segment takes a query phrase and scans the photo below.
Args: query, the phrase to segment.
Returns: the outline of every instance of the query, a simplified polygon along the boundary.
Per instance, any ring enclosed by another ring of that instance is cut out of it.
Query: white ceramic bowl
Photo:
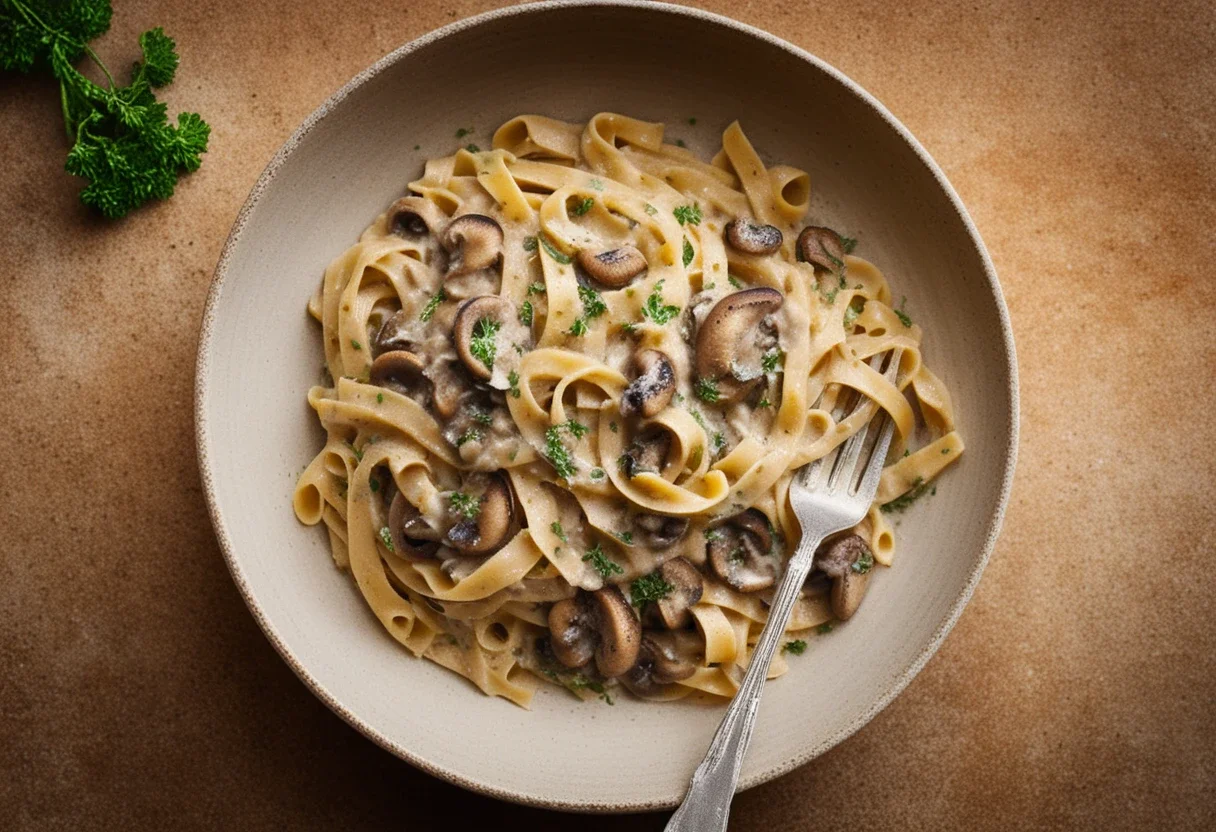
[[[860,238],[863,253],[882,268],[926,332],[926,358],[952,389],[968,452],[942,479],[936,493],[902,518],[895,567],[878,575],[857,618],[814,643],[767,692],[741,783],[746,789],[819,755],[861,727],[903,689],[938,647],[971,595],[991,550],[1011,483],[1017,434],[1016,372],[1010,326],[996,277],[977,232],[945,177],[919,144],[878,102],[830,66],[771,35],[699,10],[651,3],[564,2],[508,8],[448,26],[393,52],[354,79],[310,116],[270,162],[242,210],[220,259],[205,314],[197,368],[197,440],[202,477],[217,535],[237,585],[269,639],[304,682],[337,713],[383,747],[431,773],[475,790],[519,802],[587,811],[636,810],[675,805],[721,716],[722,708],[687,704],[583,703],[559,690],[542,690],[530,711],[484,696],[455,674],[409,655],[374,620],[349,576],[334,569],[323,532],[297,524],[289,501],[295,477],[323,439],[303,396],[322,365],[319,334],[304,308],[325,267],[418,174],[423,158],[452,151],[456,127],[475,125],[480,140],[510,116],[530,111],[578,121],[605,109],[665,122],[696,151],[715,149],[723,127],[737,117],[764,155],[811,171],[813,215]]]

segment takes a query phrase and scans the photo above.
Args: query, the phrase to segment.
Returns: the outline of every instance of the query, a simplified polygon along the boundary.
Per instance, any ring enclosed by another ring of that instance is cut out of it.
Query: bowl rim
[[[352,78],[311,113],[277,151],[258,178],[238,214],[217,262],[203,313],[195,371],[194,409],[196,452],[204,495],[221,552],[242,598],[270,643],[302,682],[341,719],[381,747],[427,773],[477,793],[525,805],[579,812],[632,812],[673,808],[683,796],[603,803],[515,791],[488,785],[429,760],[396,742],[344,706],[295,657],[263,613],[236,558],[227,527],[218,506],[210,464],[210,435],[206,412],[209,395],[208,382],[216,315],[231,259],[250,216],[283,164],[308,134],[358,88],[406,56],[455,33],[511,17],[579,7],[620,7],[681,16],[722,26],[788,52],[835,79],[875,111],[908,144],[948,197],[981,259],[985,281],[996,303],[1007,366],[1011,409],[1002,482],[988,534],[979,557],[944,621],[918,655],[898,673],[890,687],[863,713],[836,733],[782,762],[740,780],[738,791],[759,785],[799,767],[842,742],[865,725],[901,693],[936,652],[957,621],[976,588],[998,538],[1011,491],[1019,441],[1019,380],[1011,321],[993,263],[976,226],[943,171],[912,133],[875,97],[836,68],[811,53],[764,30],[712,12],[653,0],[546,0],[491,10],[435,29],[391,51]]]

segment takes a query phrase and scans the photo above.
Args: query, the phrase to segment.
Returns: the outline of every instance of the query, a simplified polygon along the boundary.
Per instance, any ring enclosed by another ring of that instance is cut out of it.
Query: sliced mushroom
[[[373,353],[377,356],[383,353],[398,350],[410,350],[414,348],[414,343],[406,334],[406,330],[409,319],[404,310],[398,310],[384,321],[372,342]]]
[[[776,226],[756,224],[746,217],[740,217],[727,224],[725,231],[725,239],[731,247],[743,253],[753,255],[770,255],[779,250],[783,241],[783,234]]]
[[[374,360],[369,371],[369,381],[373,385],[393,390],[413,399],[423,406],[427,406],[431,397],[432,383],[424,376],[425,364],[421,358],[413,353],[403,350],[396,350],[383,353]]]
[[[664,429],[656,426],[647,429],[636,437],[623,456],[622,462],[625,473],[630,479],[644,472],[661,474],[666,464],[671,445],[671,435]]]
[[[468,480],[476,486],[472,489],[476,494],[476,487],[485,484],[479,499],[477,516],[458,521],[448,532],[447,541],[452,547],[465,554],[474,555],[486,554],[500,547],[507,541],[514,520],[514,497],[504,474],[496,472],[488,475],[475,475]]]
[[[399,199],[389,207],[388,233],[403,237],[415,237],[430,234],[437,234],[447,221],[447,216],[432,202],[422,197],[412,196]]]
[[[457,413],[465,396],[469,391],[469,385],[459,375],[451,360],[442,359],[430,362],[424,373],[432,381],[432,402],[437,413],[445,419],[449,419]]]
[[[651,548],[663,548],[671,545],[681,538],[687,531],[689,524],[688,517],[671,517],[653,514],[640,514],[635,519],[634,524],[640,531],[639,542]]]
[[[696,340],[695,370],[698,378],[713,383],[719,403],[730,403],[742,398],[763,379],[762,361],[765,351],[776,342],[772,326],[765,326],[765,320],[781,308],[785,298],[778,290],[766,287],[757,287],[733,293],[718,301],[698,329]]]
[[[644,349],[637,353],[634,360],[639,374],[627,387],[621,397],[620,408],[622,414],[628,416],[639,413],[644,417],[649,418],[655,416],[666,408],[674,395],[676,384],[676,377],[672,363],[666,354],[658,350]]]
[[[842,621],[847,620],[857,611],[864,596],[870,577],[869,573],[873,562],[871,553],[865,539],[855,533],[831,541],[816,552],[815,564],[818,569],[832,578],[830,604],[833,614]]]
[[[475,378],[488,382],[493,377],[493,365],[499,354],[498,337],[506,325],[515,320],[515,310],[513,304],[504,298],[494,295],[484,295],[470,299],[462,304],[456,316],[453,326],[453,334],[458,354],[463,364]],[[476,349],[479,354],[473,352],[477,343]]]
[[[672,634],[647,632],[642,638],[636,663],[622,679],[622,683],[636,695],[645,697],[661,693],[668,685],[691,677],[696,669],[694,662],[682,655],[678,645]]]
[[[583,248],[577,255],[577,262],[587,274],[600,283],[613,288],[622,288],[647,270],[648,264],[643,254],[635,247],[628,245],[598,252]]]
[[[756,592],[767,588],[775,582],[778,568],[778,559],[772,555],[773,537],[768,518],[757,509],[751,508],[730,518],[712,530],[716,533],[708,536],[707,551],[712,568],[719,578],[742,592]]]
[[[660,568],[659,572],[663,579],[673,587],[673,591],[653,605],[658,617],[666,628],[676,630],[687,627],[692,619],[690,608],[701,600],[703,592],[703,580],[701,574],[692,563],[681,556],[665,562]]]
[[[831,272],[841,272],[844,268],[845,247],[842,237],[832,229],[824,227],[808,226],[800,233],[796,243],[796,255],[798,260],[811,263],[815,266]]]
[[[389,510],[388,526],[395,553],[406,558],[418,559],[432,557],[439,546],[439,534],[427,524],[418,509],[406,499],[399,490],[393,498]]]
[[[451,221],[440,238],[440,243],[449,255],[448,276],[457,276],[488,268],[496,264],[501,256],[503,243],[503,229],[495,219],[479,214],[465,214]]]
[[[606,586],[593,592],[580,591],[575,598],[557,602],[550,610],[548,621],[551,635],[551,647],[555,657],[565,666],[573,668],[585,666],[593,657],[600,674],[607,679],[622,675],[633,666],[638,656],[641,634],[640,624],[620,589],[615,586]]]

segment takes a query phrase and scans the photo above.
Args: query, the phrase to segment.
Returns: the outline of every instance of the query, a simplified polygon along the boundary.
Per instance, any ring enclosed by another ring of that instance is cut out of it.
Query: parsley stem
[[[115,86],[115,81],[108,69],[91,47],[86,42],[84,49],[86,53],[100,69],[107,78],[109,88],[112,92]]]

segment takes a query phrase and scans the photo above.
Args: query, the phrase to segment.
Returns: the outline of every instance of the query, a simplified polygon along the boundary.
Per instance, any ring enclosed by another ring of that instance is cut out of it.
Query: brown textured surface
[[[1212,828],[1216,821],[1216,584],[1206,575],[1216,529],[1216,420],[1211,418],[1216,352],[1209,334],[1216,255],[1216,168],[1210,142],[1216,118],[1216,16],[1210,4],[950,4],[818,3],[809,17],[803,4],[712,2],[707,7],[780,34],[826,59],[874,93],[917,135],[950,176],[987,241],[1007,295],[1019,347],[1023,422],[1020,464],[1004,534],[978,591],[950,638],[909,689],[866,728],[822,759],[737,799],[732,829]],[[361,738],[315,699],[270,648],[241,602],[215,545],[197,482],[191,416],[194,344],[206,289],[230,223],[265,161],[307,113],[354,73],[402,42],[492,3],[347,3],[341,16],[326,4],[122,2],[100,52],[122,67],[140,29],[163,24],[182,46],[184,66],[169,105],[199,110],[213,123],[212,153],[172,200],[110,225],[87,216],[66,173],[56,91],[49,82],[0,77],[0,390],[0,530],[0,827],[21,829],[300,828],[466,828],[491,819],[547,829],[662,829],[663,816],[576,819],[475,797],[415,771]]]

